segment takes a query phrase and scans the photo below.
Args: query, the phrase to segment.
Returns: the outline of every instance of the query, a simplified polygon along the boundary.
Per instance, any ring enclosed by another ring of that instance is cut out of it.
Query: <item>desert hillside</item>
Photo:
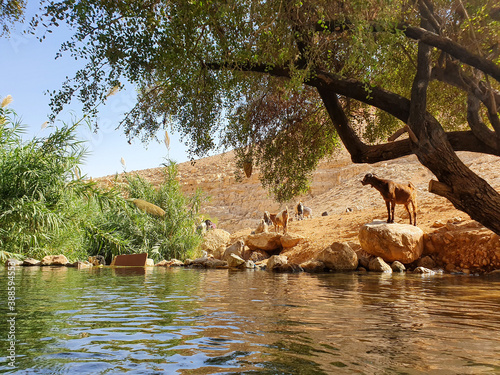
[[[360,182],[364,175],[369,172],[375,173],[380,177],[403,183],[410,181],[415,185],[418,191],[418,226],[426,232],[432,231],[433,224],[439,220],[445,222],[449,219],[459,217],[465,220],[471,220],[466,214],[457,210],[445,199],[428,192],[428,181],[435,177],[412,156],[374,164],[353,164],[348,155],[345,151],[329,159],[322,161],[318,169],[314,172],[310,192],[286,204],[290,208],[294,208],[299,199],[313,210],[313,218],[309,220],[290,222],[290,230],[303,235],[314,242],[314,247],[327,245],[337,240],[348,241],[357,241],[357,236],[360,226],[375,219],[386,219],[386,210],[384,202],[379,192],[368,186],[363,186]],[[179,179],[185,193],[192,194],[198,187],[209,195],[211,200],[202,206],[202,213],[217,223],[218,228],[224,229],[231,233],[242,231],[250,231],[256,227],[265,210],[275,212],[284,207],[273,200],[259,184],[259,171],[254,169],[252,176],[241,181],[236,181],[234,155],[230,152],[197,160],[194,164],[187,162],[179,164]],[[500,190],[500,157],[463,152],[459,154],[464,163],[486,180],[496,189]],[[161,168],[153,168],[134,172],[155,183],[161,182],[162,178]],[[408,223],[408,216],[403,206],[396,206],[396,222]],[[109,176],[100,179],[111,182],[115,177]],[[321,216],[325,211],[329,216]]]

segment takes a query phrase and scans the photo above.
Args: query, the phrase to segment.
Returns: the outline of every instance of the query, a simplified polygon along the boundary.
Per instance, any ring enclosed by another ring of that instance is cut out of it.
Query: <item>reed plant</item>
[[[79,168],[86,151],[83,143],[76,138],[76,132],[79,122],[53,129],[52,133],[44,137],[35,137],[25,142],[22,137],[25,130],[14,112],[7,108],[8,101],[3,100],[0,112],[0,259],[32,257],[40,259],[49,254],[65,254],[71,261],[86,259],[88,255],[104,255],[109,262],[114,255],[147,252],[153,259],[173,258],[184,259],[193,255],[201,240],[195,229],[202,195],[200,191],[191,197],[184,196],[177,180],[177,168],[174,162],[168,162],[164,168],[165,178],[158,188],[138,176],[126,174],[122,191],[115,189],[102,190],[97,184],[82,177]],[[139,198],[162,208],[165,214],[160,217],[145,212],[132,203],[131,197]]]
[[[110,260],[114,255],[122,254],[148,252],[149,256],[155,260],[168,259],[174,258],[183,260],[194,256],[202,238],[196,231],[199,206],[204,197],[202,191],[197,191],[193,196],[188,197],[183,194],[177,179],[177,165],[170,161],[164,165],[164,178],[161,184],[157,187],[136,174],[125,174],[124,183],[121,184],[122,193],[127,197],[126,204],[117,206],[112,210],[103,210],[93,223],[87,229],[87,240],[91,253],[103,255]],[[142,199],[163,209],[166,213],[161,216],[149,214],[132,203],[135,198]]]
[[[86,209],[85,198],[99,193],[95,186],[87,183],[81,178],[75,176],[75,170],[81,162],[85,150],[81,142],[76,139],[75,134],[76,125],[57,128],[47,137],[35,137],[25,142],[22,137],[25,131],[14,111],[3,105],[0,109],[0,247],[3,252],[0,257],[33,257],[40,258],[49,254],[66,252],[69,257],[75,259],[84,256],[85,251],[82,247],[81,218],[88,216],[81,211]]]

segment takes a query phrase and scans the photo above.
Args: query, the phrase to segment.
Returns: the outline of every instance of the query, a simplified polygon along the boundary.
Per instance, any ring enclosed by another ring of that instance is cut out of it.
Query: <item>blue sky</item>
[[[10,38],[0,36],[0,102],[6,95],[12,95],[14,101],[8,106],[15,111],[29,130],[27,137],[43,136],[49,132],[50,128],[41,129],[42,124],[47,121],[50,110],[49,104],[50,98],[45,92],[59,89],[66,77],[73,77],[79,67],[84,65],[84,61],[76,61],[68,56],[54,60],[62,42],[70,38],[71,33],[62,29],[48,35],[41,44],[35,37],[23,34],[24,25],[18,25],[11,33]],[[138,139],[133,140],[131,146],[121,129],[115,130],[126,111],[132,108],[135,102],[135,93],[133,88],[110,97],[105,105],[99,107],[98,121],[99,129],[96,134],[83,124],[79,131],[79,138],[85,141],[89,152],[81,168],[83,173],[90,177],[98,177],[124,171],[121,158],[125,160],[125,171],[130,171],[157,167],[164,163],[167,157],[179,163],[188,160],[187,149],[176,134],[170,134],[170,152],[163,143],[164,131],[158,134],[160,142],[153,141],[146,145]],[[60,113],[54,125],[59,126],[62,122],[71,123],[72,119],[80,120],[82,116],[79,103],[75,101]],[[29,20],[34,11],[28,6],[25,20]]]

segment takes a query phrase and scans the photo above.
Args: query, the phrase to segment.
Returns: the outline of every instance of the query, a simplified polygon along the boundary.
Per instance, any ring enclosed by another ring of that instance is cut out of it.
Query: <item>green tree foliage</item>
[[[43,15],[33,21],[33,27],[42,21],[50,27],[66,20],[76,31],[74,37],[63,45],[62,50],[87,59],[89,64],[52,96],[53,109],[58,110],[76,94],[90,110],[92,103],[101,100],[108,88],[127,80],[137,85],[139,90],[137,104],[123,122],[126,134],[149,139],[161,127],[170,126],[184,136],[194,155],[202,155],[220,145],[241,148],[240,157],[250,159],[264,169],[263,183],[271,188],[281,201],[305,190],[307,177],[320,158],[331,153],[340,138],[355,162],[376,162],[413,154],[435,174],[441,185],[435,184],[433,191],[446,197],[457,207],[496,231],[499,231],[500,196],[459,161],[454,151],[472,151],[500,155],[500,68],[498,36],[500,32],[500,8],[494,0],[418,0],[413,2],[388,0],[315,1],[135,1],[101,2],[48,1]],[[407,130],[409,138],[387,142],[386,138],[399,129]],[[475,196],[474,189],[480,189],[487,202]],[[486,215],[483,206],[499,207]]]
[[[19,21],[23,18],[24,10],[26,6],[26,0],[0,0],[0,36],[9,33],[9,25],[13,24],[14,22]]]

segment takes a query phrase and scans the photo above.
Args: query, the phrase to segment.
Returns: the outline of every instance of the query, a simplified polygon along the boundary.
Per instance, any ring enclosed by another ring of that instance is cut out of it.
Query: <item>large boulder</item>
[[[358,258],[356,252],[346,243],[334,242],[332,245],[326,248],[317,255],[317,260],[322,262],[328,268],[332,270],[339,271],[347,271],[356,270],[358,266]]]
[[[207,231],[204,237],[203,241],[201,245],[201,249],[212,255],[216,258],[220,259],[226,248],[229,244],[230,238],[230,233],[224,230],[220,229],[215,229]]]
[[[306,239],[302,236],[297,234],[285,233],[287,234],[282,235],[280,239],[281,244],[283,248],[291,248],[304,241]]]
[[[377,257],[380,257],[387,262],[399,261],[404,264],[411,263],[419,258],[422,254],[424,247],[424,232],[418,227],[406,224],[387,223],[383,221],[374,221],[374,222],[363,225],[359,233],[359,239],[362,249],[366,252]]]
[[[68,259],[63,255],[47,255],[42,259],[41,264],[41,265],[46,266],[64,266],[68,263]]]
[[[246,238],[245,244],[252,250],[258,250],[273,251],[277,250],[282,249],[281,239],[282,235],[276,233],[270,232],[272,233],[262,233],[250,235]]]

